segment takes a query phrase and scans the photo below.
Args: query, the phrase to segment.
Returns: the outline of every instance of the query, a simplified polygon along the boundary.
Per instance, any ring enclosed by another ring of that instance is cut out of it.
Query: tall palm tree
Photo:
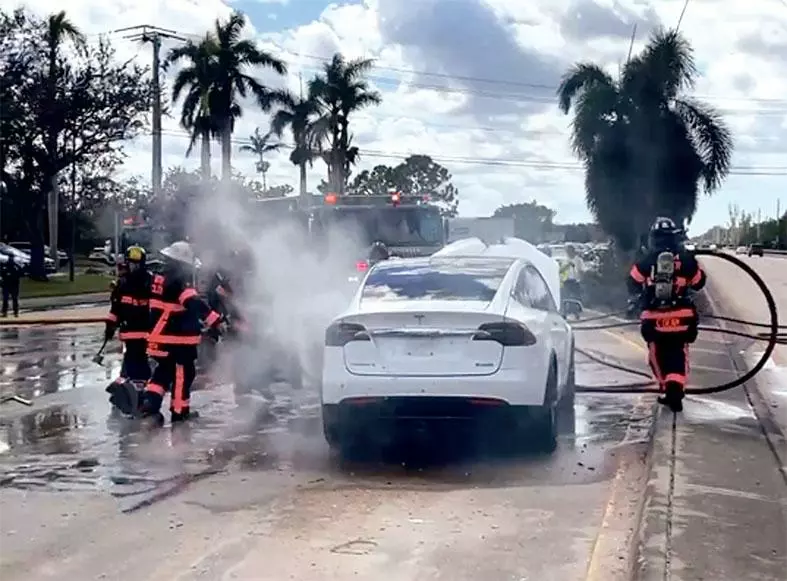
[[[201,141],[201,178],[206,181],[211,178],[211,139],[219,134],[219,126],[213,115],[209,103],[214,75],[218,60],[217,55],[218,46],[215,37],[207,33],[199,43],[189,41],[171,50],[165,61],[165,68],[175,63],[185,60],[189,63],[178,71],[173,83],[172,92],[172,100],[176,103],[183,95],[181,110],[180,125],[190,132],[191,139],[186,154],[190,155],[197,140]]]
[[[333,189],[340,194],[344,193],[351,160],[357,156],[357,148],[352,151],[349,123],[351,114],[370,105],[378,105],[381,101],[380,94],[370,88],[365,76],[373,68],[374,61],[370,59],[345,60],[341,54],[336,53],[330,62],[324,65],[323,75],[315,77],[309,84],[310,91],[318,100],[321,106],[323,115],[328,125],[328,146],[323,155],[328,166],[329,180]]]
[[[45,116],[54,117],[53,121],[47,123],[46,148],[53,160],[56,156],[57,144],[60,124],[57,120],[61,116],[57,100],[57,94],[61,73],[59,62],[60,50],[65,41],[70,40],[78,50],[84,48],[86,41],[84,36],[75,24],[68,19],[65,10],[49,16],[46,21],[45,41],[47,46],[48,69],[47,74],[47,95]],[[50,246],[51,258],[58,264],[57,250],[58,246],[58,209],[59,195],[57,189],[57,176],[52,168],[49,178],[51,185],[48,202],[50,215],[49,224]],[[38,244],[34,244],[32,259],[34,266],[40,264],[36,257]],[[43,259],[40,265],[43,272]]]
[[[313,91],[310,87],[309,94],[304,98],[296,97],[289,95],[274,114],[271,123],[271,133],[281,138],[285,130],[289,129],[293,138],[293,149],[289,157],[290,161],[299,168],[300,177],[299,192],[302,204],[307,204],[308,200],[307,183],[307,165],[311,166],[315,158],[319,156],[320,145],[328,129],[326,118],[321,115],[320,104]]]
[[[585,183],[588,205],[606,231],[616,237],[624,248],[631,249],[656,215],[667,215],[679,222],[690,220],[696,210],[701,183],[706,194],[714,193],[729,172],[733,145],[730,132],[717,112],[709,106],[685,95],[694,85],[698,73],[690,44],[676,31],[661,31],[654,33],[644,50],[626,64],[617,80],[594,63],[578,63],[565,74],[558,89],[559,108],[567,115],[573,108],[572,148],[586,167]]]
[[[250,136],[250,145],[243,145],[240,149],[241,151],[251,153],[257,156],[256,170],[262,175],[263,183],[263,190],[267,191],[267,186],[266,175],[270,165],[265,159],[266,154],[280,150],[282,146],[282,142],[270,142],[270,138],[274,135],[270,132],[262,135],[259,128],[255,128],[254,134]]]
[[[209,100],[211,115],[218,123],[222,154],[222,180],[229,180],[231,176],[232,135],[236,120],[242,116],[241,99],[252,96],[263,111],[268,112],[275,105],[286,100],[286,93],[280,90],[270,89],[262,84],[247,72],[248,68],[259,67],[268,68],[283,76],[288,71],[285,63],[268,52],[259,49],[253,41],[241,39],[246,23],[242,13],[235,11],[226,22],[216,21],[214,34],[217,44],[215,75],[212,82]]]

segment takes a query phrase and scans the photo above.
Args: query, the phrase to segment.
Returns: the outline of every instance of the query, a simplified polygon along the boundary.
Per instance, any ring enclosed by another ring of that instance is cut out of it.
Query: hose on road
[[[761,277],[748,265],[734,256],[705,250],[698,250],[693,253],[698,256],[709,256],[722,259],[733,264],[745,272],[755,283],[766,300],[770,320],[768,324],[756,323],[715,315],[706,317],[728,322],[769,329],[768,333],[749,334],[722,328],[701,326],[700,331],[723,333],[767,342],[766,348],[755,365],[746,373],[724,384],[706,387],[689,387],[684,390],[687,395],[703,395],[717,393],[729,390],[744,384],[756,376],[763,368],[778,344],[787,344],[787,340],[781,330],[787,327],[779,324],[778,313],[774,297]],[[661,393],[653,380],[646,382],[639,382],[615,385],[575,386],[576,393],[616,394],[628,394]],[[581,349],[575,351],[596,362],[611,368],[643,376],[650,376],[643,371],[612,363]],[[620,323],[582,327],[581,323],[573,328],[577,330],[598,330],[639,324],[639,321],[627,321]],[[585,321],[601,319],[605,317],[594,317]],[[606,316],[614,316],[614,313]]]

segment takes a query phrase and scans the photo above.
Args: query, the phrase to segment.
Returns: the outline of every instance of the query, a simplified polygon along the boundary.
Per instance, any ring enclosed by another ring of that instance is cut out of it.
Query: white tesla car
[[[324,433],[330,446],[342,449],[362,439],[366,429],[378,430],[386,422],[400,423],[451,420],[490,420],[493,429],[509,429],[516,435],[523,426],[533,431],[533,443],[550,452],[557,446],[557,416],[564,403],[573,406],[574,364],[574,337],[544,276],[529,260],[512,256],[459,256],[448,253],[427,258],[380,262],[367,273],[348,309],[334,320],[326,331],[321,392]]]

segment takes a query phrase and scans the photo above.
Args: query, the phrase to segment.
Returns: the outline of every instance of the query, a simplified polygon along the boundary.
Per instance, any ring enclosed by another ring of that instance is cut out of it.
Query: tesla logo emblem
[[[414,315],[414,318],[419,322],[417,323],[421,324],[424,318],[424,315]]]

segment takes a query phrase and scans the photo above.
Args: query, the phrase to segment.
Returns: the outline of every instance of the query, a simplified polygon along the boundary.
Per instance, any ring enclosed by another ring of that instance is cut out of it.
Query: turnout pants
[[[159,413],[162,405],[165,393],[169,391],[171,395],[170,402],[171,418],[173,422],[188,419],[190,415],[190,400],[191,388],[196,375],[196,368],[197,350],[196,346],[182,346],[172,347],[166,346],[166,355],[153,355],[156,365],[151,378],[147,383],[143,395],[142,413],[149,415]]]
[[[677,387],[682,393],[687,383],[689,368],[688,344],[678,338],[670,337],[648,343],[648,362],[651,369],[662,393],[665,393],[670,385]]]
[[[644,310],[641,319],[641,330],[643,338],[648,345],[648,361],[661,392],[670,392],[676,389],[682,395],[686,385],[689,371],[689,354],[688,345],[696,341],[698,330],[698,317],[694,308],[673,308],[668,310],[658,311]]]
[[[143,339],[124,340],[125,349],[122,362],[121,371],[121,376],[132,381],[146,381],[150,379],[151,373],[147,352],[147,341]]]

